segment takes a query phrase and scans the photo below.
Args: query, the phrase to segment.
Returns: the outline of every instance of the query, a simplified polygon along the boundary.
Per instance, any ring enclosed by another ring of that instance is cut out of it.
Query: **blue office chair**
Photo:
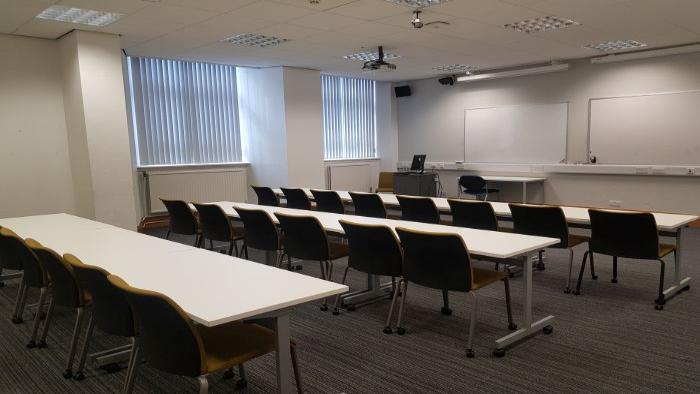
[[[487,200],[489,194],[493,193],[497,193],[500,191],[497,189],[487,188],[486,182],[481,176],[475,176],[465,175],[460,177],[458,181],[459,191],[459,197],[463,193],[475,196],[478,199]]]

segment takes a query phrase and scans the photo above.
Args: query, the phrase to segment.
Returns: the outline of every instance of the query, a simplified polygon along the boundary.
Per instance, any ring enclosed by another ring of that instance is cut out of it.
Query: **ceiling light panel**
[[[64,22],[80,24],[92,26],[106,26],[113,23],[121,18],[125,14],[84,9],[72,7],[53,5],[39,13],[36,17],[38,19],[50,20]]]
[[[520,32],[526,33],[541,32],[565,28],[572,26],[579,25],[580,23],[574,20],[553,16],[545,16],[506,24],[503,26]]]
[[[346,59],[358,61],[371,61],[378,60],[379,57],[377,52],[361,52],[343,56]],[[384,60],[389,60],[399,58],[400,56],[396,54],[390,53],[384,53]]]
[[[611,41],[593,44],[585,45],[585,48],[593,49],[606,52],[623,50],[644,47],[648,44],[633,40],[618,40],[616,41]]]
[[[449,64],[447,65],[440,65],[433,67],[433,70],[440,72],[458,73],[465,72],[470,72],[476,69],[475,66],[460,64]]]
[[[257,47],[264,48],[278,45],[285,42],[290,41],[289,39],[263,35],[251,33],[244,33],[229,37],[223,40],[224,41],[237,46]]]
[[[416,8],[423,8],[444,3],[448,2],[450,0],[384,0],[391,3],[399,5],[411,7]]]

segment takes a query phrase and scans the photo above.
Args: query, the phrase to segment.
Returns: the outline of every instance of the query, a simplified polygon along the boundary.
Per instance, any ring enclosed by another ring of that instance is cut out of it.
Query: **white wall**
[[[573,62],[570,71],[529,77],[523,77],[448,86],[439,85],[436,78],[409,82],[413,96],[398,99],[399,148],[399,161],[409,161],[414,153],[426,153],[429,161],[450,161],[461,160],[463,156],[463,112],[465,108],[533,103],[569,102],[567,158],[570,163],[587,160],[588,99],[598,97],[700,89],[700,53],[593,66],[586,60]],[[650,176],[551,174],[545,189],[545,201],[551,203],[608,206],[611,200],[622,200],[622,207],[673,211],[700,212],[700,183],[694,178]],[[448,194],[455,195],[457,191],[455,177],[459,174],[454,171],[443,171],[441,177]],[[506,190],[501,197],[505,199],[517,199],[517,190]]]
[[[0,183],[2,190],[0,194],[0,217],[6,217],[61,212],[74,213],[76,209],[68,150],[64,112],[61,71],[57,64],[58,50],[53,41],[5,35],[0,35]]]

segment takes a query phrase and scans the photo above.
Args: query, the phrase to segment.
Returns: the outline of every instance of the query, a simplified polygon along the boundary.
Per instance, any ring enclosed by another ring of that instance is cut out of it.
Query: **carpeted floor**
[[[597,282],[585,277],[580,297],[562,293],[566,272],[566,252],[548,251],[546,271],[534,271],[534,307],[535,319],[551,313],[556,317],[553,334],[536,336],[510,349],[504,358],[494,358],[491,354],[494,339],[507,334],[503,286],[497,285],[481,290],[475,346],[477,358],[464,358],[469,310],[467,295],[451,294],[453,316],[440,315],[441,292],[410,285],[406,305],[405,336],[381,333],[389,302],[377,303],[335,316],[319,310],[317,303],[300,306],[292,313],[292,335],[297,339],[301,369],[306,393],[446,392],[700,392],[700,294],[695,287],[669,302],[663,311],[654,311],[653,304],[658,277],[658,263],[624,260],[620,263],[618,284],[610,284],[611,260],[601,256],[596,258]],[[73,312],[58,309],[49,336],[49,348],[25,349],[32,325],[31,313],[25,313],[25,323],[16,326],[9,321],[18,281],[9,281],[0,291],[0,393],[118,392],[121,388],[126,371],[110,372],[88,368],[86,379],[80,382],[64,379],[61,375],[74,320]],[[163,374],[142,363],[136,379],[135,392],[196,392],[196,380]],[[248,364],[248,393],[274,392],[276,385],[274,355],[268,355]],[[700,278],[700,229],[689,229],[684,236],[684,267],[688,275]],[[123,344],[123,340],[96,333],[91,349],[95,351]],[[511,280],[516,323],[521,317],[522,278]],[[212,392],[235,392],[235,382],[216,375],[210,380]],[[348,283],[353,289],[365,285],[365,275],[351,272]],[[318,277],[318,263],[307,263],[302,273]],[[579,265],[583,250],[578,248],[575,255],[575,271]],[[194,291],[207,283],[192,283]],[[672,277],[673,264],[669,264],[668,278]],[[262,255],[257,253],[252,259],[262,261]]]

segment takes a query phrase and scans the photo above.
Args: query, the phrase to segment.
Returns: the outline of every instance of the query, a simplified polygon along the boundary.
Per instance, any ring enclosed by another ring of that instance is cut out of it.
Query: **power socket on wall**
[[[696,169],[692,167],[688,167],[690,168],[687,168],[686,175],[696,175]]]

